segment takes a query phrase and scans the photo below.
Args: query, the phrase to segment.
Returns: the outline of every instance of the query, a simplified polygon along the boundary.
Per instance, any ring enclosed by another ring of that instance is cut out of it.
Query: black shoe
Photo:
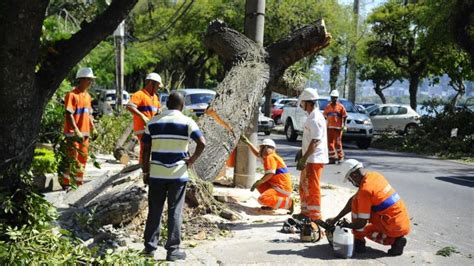
[[[155,252],[154,250],[149,250],[145,249],[143,250],[142,250],[140,254],[145,257],[147,257],[154,258]]]
[[[331,158],[330,157],[328,165],[329,164],[336,164],[336,159]]]
[[[273,210],[273,208],[268,206],[261,206],[260,209],[263,210],[268,211]]]
[[[365,241],[357,239],[355,239],[354,242],[354,252],[357,253],[365,253],[366,251],[366,245]]]
[[[402,236],[403,237],[396,238],[395,242],[392,244],[391,249],[388,250],[388,254],[391,256],[398,256],[403,254],[403,251],[405,246],[407,242],[406,238]]]
[[[176,251],[168,252],[166,259],[168,261],[185,260],[186,258],[186,253],[184,251],[178,250],[174,250]]]

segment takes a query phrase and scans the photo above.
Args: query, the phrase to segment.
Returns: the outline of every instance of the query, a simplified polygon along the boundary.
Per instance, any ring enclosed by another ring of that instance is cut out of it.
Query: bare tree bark
[[[235,147],[240,136],[248,126],[252,115],[267,87],[276,88],[281,80],[281,76],[288,67],[304,57],[315,54],[328,45],[331,38],[325,28],[324,21],[319,20],[294,32],[289,36],[280,40],[264,49],[240,33],[227,27],[223,22],[215,21],[209,25],[204,41],[206,47],[215,52],[231,68],[223,81],[218,87],[216,96],[209,106],[221,119],[231,127],[232,132],[219,124],[210,116],[206,115],[201,118],[198,123],[205,135],[208,144],[203,154],[195,164],[194,168],[198,176],[206,180],[212,180],[222,168],[226,160]]]

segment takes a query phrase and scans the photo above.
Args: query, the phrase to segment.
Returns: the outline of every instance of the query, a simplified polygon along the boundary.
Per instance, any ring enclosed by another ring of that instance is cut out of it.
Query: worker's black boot
[[[335,164],[336,163],[336,159],[334,158],[329,158],[329,163],[327,164]]]
[[[178,249],[171,252],[168,252],[167,255],[166,260],[168,261],[185,260],[186,258],[186,253],[183,251]]]
[[[403,251],[405,246],[407,242],[406,238],[402,236],[403,237],[396,238],[395,242],[392,244],[391,249],[388,250],[388,254],[391,256],[399,256],[403,254]]]
[[[366,251],[366,244],[364,240],[356,239],[354,241],[354,252],[359,253],[365,253]]]

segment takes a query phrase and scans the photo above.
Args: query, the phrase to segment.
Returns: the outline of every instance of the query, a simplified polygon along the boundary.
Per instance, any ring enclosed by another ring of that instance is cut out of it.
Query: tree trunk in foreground
[[[207,146],[203,154],[195,164],[194,169],[197,175],[204,180],[212,180],[223,167],[229,155],[236,146],[240,136],[246,129],[251,121],[251,117],[261,98],[266,88],[270,86],[274,92],[279,90],[281,81],[281,77],[287,68],[304,57],[313,55],[328,45],[331,37],[326,31],[323,19],[317,21],[294,32],[289,36],[265,48],[260,47],[254,42],[235,30],[228,28],[223,22],[215,21],[209,25],[204,41],[206,47],[215,52],[222,59],[224,64],[231,66],[223,81],[219,84],[216,96],[208,107],[214,112],[214,116],[204,115],[198,122],[207,142]]]

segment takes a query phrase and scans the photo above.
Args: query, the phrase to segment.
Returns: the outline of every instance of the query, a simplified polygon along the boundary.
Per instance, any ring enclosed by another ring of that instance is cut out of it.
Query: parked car
[[[373,135],[373,126],[370,118],[366,114],[358,112],[350,101],[340,97],[339,100],[344,106],[348,114],[347,123],[346,121],[347,131],[343,135],[343,141],[355,141],[358,147],[362,149],[366,149],[370,146]],[[283,108],[282,121],[284,121],[286,139],[289,141],[296,141],[298,135],[302,135],[304,123],[307,117],[307,114],[304,110],[297,106],[297,103],[292,103]],[[330,101],[330,97],[322,97],[317,100],[320,110],[323,111],[326,106]]]
[[[371,118],[374,128],[375,132],[379,133],[386,132],[394,131],[400,133],[411,133],[419,125],[420,121],[420,115],[408,105],[394,104],[380,104],[368,108],[368,112]]]
[[[203,115],[205,110],[216,95],[216,91],[206,89],[189,88],[191,89],[183,89],[177,90],[182,93],[185,99],[185,109],[193,113],[197,116]]]
[[[277,124],[282,124],[281,116],[283,112],[283,107],[289,104],[290,103],[296,103],[298,99],[294,98],[289,98],[285,99],[279,99],[281,100],[277,105],[277,103],[273,105],[271,117],[275,122]]]
[[[169,96],[170,95],[166,92],[161,92],[157,93],[159,94],[159,99],[161,106],[162,107],[166,107],[166,102]]]
[[[114,109],[115,109],[116,99],[116,90],[101,90],[99,93],[97,104],[97,110],[99,115],[108,115],[112,114]],[[123,105],[127,104],[130,99],[130,95],[127,91],[123,91],[122,94],[122,105]]]
[[[259,113],[258,122],[258,132],[264,132],[266,136],[267,135],[270,135],[273,128],[274,128],[275,124],[274,120],[272,118],[265,116],[261,113]]]

